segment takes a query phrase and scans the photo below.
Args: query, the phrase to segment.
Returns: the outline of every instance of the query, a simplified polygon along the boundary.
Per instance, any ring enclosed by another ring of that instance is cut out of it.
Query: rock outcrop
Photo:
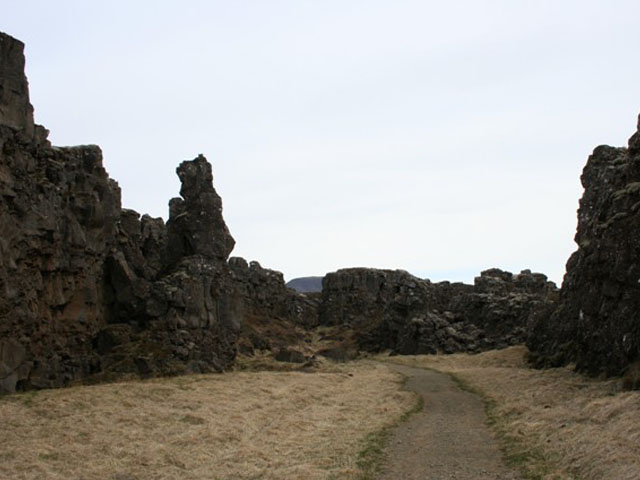
[[[132,210],[123,210],[117,222],[117,243],[106,255],[104,284],[108,326],[98,332],[96,339],[100,356],[100,372],[123,373],[133,371],[145,375],[163,375],[190,372],[220,371],[229,367],[235,358],[236,346],[242,323],[243,299],[226,260],[234,244],[222,217],[220,199],[212,185],[211,166],[201,154],[195,160],[182,162],[176,170],[182,183],[181,197],[170,200],[170,214],[166,226],[162,220],[139,215]]]
[[[180,192],[182,198],[175,198],[170,201],[170,217],[167,223],[168,245],[168,263],[173,264],[182,258],[194,255],[201,255],[205,257],[221,261],[226,261],[235,244],[222,217],[222,203],[221,199],[212,186],[213,178],[211,166],[201,154],[192,162],[184,162],[178,167],[177,172],[182,185]]]
[[[172,210],[168,229],[161,219],[154,219],[120,207],[120,190],[103,168],[99,147],[53,148],[28,139],[25,130],[17,130],[14,123],[0,126],[0,223],[3,233],[0,243],[0,352],[0,391],[61,386],[86,377],[109,378],[127,373],[150,375],[226,369],[233,362],[241,321],[239,296],[224,255],[232,241],[221,219],[220,203],[208,176],[199,173],[211,168],[203,157],[182,164],[178,171],[193,170],[193,175],[182,174],[183,184],[195,186],[183,202],[172,201],[184,208]],[[197,216],[199,220],[182,229],[175,217]],[[181,238],[186,249],[172,249],[171,238]],[[203,245],[206,234],[214,244],[220,239],[222,246]]]
[[[355,357],[360,349],[375,351],[389,349],[401,354],[487,350],[522,342],[530,316],[540,317],[536,332],[543,332],[556,295],[555,286],[542,275],[524,271],[517,275],[495,269],[483,272],[473,285],[428,282],[400,270],[344,269],[324,277],[322,292],[299,293],[286,287],[281,273],[229,256],[235,244],[222,216],[222,202],[213,186],[212,165],[202,156],[181,163],[176,170],[181,182],[180,197],[170,200],[168,222],[121,207],[120,189],[104,170],[99,146],[51,147],[44,128],[34,124],[24,69],[23,43],[0,33],[0,317],[0,393],[26,389],[58,387],[82,381],[101,381],[130,376],[150,376],[227,370],[233,363],[238,349],[249,356],[257,350],[270,350],[289,361],[311,358],[308,343],[318,336],[323,350],[314,353],[342,361]],[[585,196],[584,228],[578,234],[581,248],[573,262],[580,266],[564,294],[564,312],[578,312],[581,325],[592,326],[596,309],[616,309],[611,321],[635,311],[633,293],[640,275],[632,237],[627,235],[635,226],[640,179],[636,164],[638,140],[632,140],[629,150],[602,149],[585,175],[586,183],[596,185],[593,195]],[[638,330],[625,320],[620,345],[622,364],[638,356]],[[580,275],[598,279],[613,260],[615,267],[598,287],[586,286]],[[598,330],[603,339],[618,338],[618,325]],[[607,181],[617,189],[605,198],[599,192]],[[547,358],[545,342],[537,341],[539,359]],[[610,300],[600,302],[589,296],[601,292]],[[575,307],[575,291],[588,306]],[[555,337],[569,339],[575,332],[570,329]],[[574,346],[560,351],[575,352]]]
[[[96,145],[65,148],[50,147],[44,128],[34,125],[24,68],[23,43],[0,33],[0,229],[0,364],[0,393],[20,389],[57,387],[89,378],[100,380],[131,374],[144,376],[223,370],[233,362],[246,306],[254,303],[247,293],[226,260],[234,244],[221,214],[221,201],[212,184],[211,166],[203,156],[182,163],[177,170],[182,183],[181,198],[171,200],[169,220],[155,219],[121,207],[119,188],[102,166],[102,153]]]
[[[239,346],[242,353],[253,354],[255,350],[277,350],[303,341],[304,331],[317,325],[318,296],[297,293],[286,286],[281,272],[263,268],[256,260],[248,263],[242,258],[232,257],[229,261],[233,276],[243,299],[243,327]]]
[[[578,225],[575,237],[579,249],[569,258],[557,308],[541,312],[532,329],[527,345],[531,351],[531,361],[537,366],[559,366],[575,361],[577,369],[595,375],[621,375],[635,362],[640,360],[640,236],[640,121],[639,130],[629,139],[628,148],[597,147],[589,158],[581,176],[584,193],[578,211]]]
[[[2,390],[12,390],[20,383],[38,387],[55,386],[98,369],[94,358],[87,354],[93,337],[106,315],[103,275],[105,254],[113,245],[120,206],[119,188],[105,174],[99,149],[90,146],[64,149],[48,148],[21,140],[21,131],[2,125],[0,129],[0,142],[2,149],[0,160],[0,226],[3,232],[0,242],[0,336],[0,349],[24,352],[12,358],[21,358],[21,363],[10,365],[14,373],[0,379]]]
[[[260,348],[279,348],[299,340],[299,329],[317,324],[318,296],[299,294],[285,287],[282,274],[238,258],[227,259],[235,244],[222,216],[222,201],[214,189],[211,164],[202,156],[181,163],[176,170],[181,182],[180,197],[170,200],[168,222],[121,207],[120,190],[102,166],[102,154],[98,146],[52,147],[46,138],[48,131],[34,123],[24,70],[23,43],[0,33],[0,229],[0,368],[0,393],[22,389],[56,387],[79,381],[103,381],[128,375],[149,376],[225,370],[232,365],[239,345],[248,353]]]
[[[355,331],[353,337],[360,348],[369,351],[379,351],[389,349],[398,354],[449,353],[465,351],[476,352],[521,343],[525,340],[529,316],[553,303],[556,295],[556,286],[543,275],[524,271],[516,275],[496,269],[488,270],[475,279],[474,285],[444,282],[435,284],[415,277],[404,271],[358,268],[340,270],[324,277],[319,320],[321,325],[343,325]]]

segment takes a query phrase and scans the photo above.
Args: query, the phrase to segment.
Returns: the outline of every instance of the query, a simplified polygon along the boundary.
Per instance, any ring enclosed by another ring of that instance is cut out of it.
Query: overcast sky
[[[213,163],[215,187],[223,199],[224,216],[237,243],[233,253],[283,272],[287,279],[356,266],[404,269],[425,278],[471,281],[480,270],[495,266],[513,271],[530,268],[560,283],[574,244],[577,202],[583,191],[578,178],[590,152],[598,144],[624,145],[635,129],[640,106],[639,1],[517,1],[306,0],[214,1],[3,1],[0,29],[26,43],[27,70],[37,122],[52,130],[50,138],[55,145],[98,144],[103,148],[106,169],[123,189],[123,206],[167,219],[169,199],[178,195],[179,183],[174,171],[179,162],[203,154]]]

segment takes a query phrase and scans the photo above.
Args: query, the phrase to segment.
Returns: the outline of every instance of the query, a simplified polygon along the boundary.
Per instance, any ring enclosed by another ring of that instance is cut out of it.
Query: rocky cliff
[[[475,279],[474,285],[444,282],[435,284],[415,277],[404,271],[358,268],[341,270],[326,275],[323,282],[319,321],[323,325],[342,325],[354,330],[354,338],[360,348],[370,351],[389,349],[399,354],[474,352],[516,344],[524,341],[530,316],[554,303],[556,293],[555,285],[543,275],[524,271],[517,275],[497,269],[487,270]]]
[[[598,146],[589,158],[581,176],[584,193],[578,211],[578,225],[575,237],[578,249],[569,259],[558,306],[541,314],[534,325],[528,342],[532,362],[538,366],[558,366],[574,361],[578,369],[592,374],[623,375],[629,366],[640,359],[640,249],[640,132],[636,132],[630,139],[627,148]]]
[[[102,153],[96,145],[65,148],[52,147],[46,139],[47,131],[34,123],[24,70],[23,43],[0,33],[0,269],[0,393],[20,389],[56,387],[87,379],[104,380],[129,375],[147,376],[223,370],[231,366],[244,327],[271,321],[314,322],[316,305],[306,297],[285,288],[282,275],[238,259],[227,260],[234,243],[222,216],[222,203],[213,186],[212,167],[203,156],[181,163],[176,171],[181,181],[180,197],[171,200],[168,222],[121,208],[119,188],[102,166]]]
[[[0,293],[0,392],[62,386],[81,381],[101,381],[128,376],[150,376],[227,370],[233,363],[238,349],[249,356],[256,350],[288,351],[287,346],[307,344],[319,335],[326,356],[337,359],[353,358],[358,349],[377,351],[390,348],[397,353],[475,352],[522,342],[530,317],[551,310],[556,294],[555,286],[542,275],[524,271],[517,275],[495,269],[482,272],[473,285],[428,282],[401,271],[349,268],[325,276],[321,293],[298,293],[285,286],[282,274],[240,258],[228,258],[235,244],[222,216],[222,202],[213,186],[212,165],[202,156],[181,163],[176,170],[181,182],[180,197],[170,200],[168,222],[121,207],[120,189],[103,168],[99,146],[52,147],[44,128],[35,124],[24,71],[23,44],[0,32]],[[631,166],[610,201],[616,205],[610,217],[588,220],[612,231],[619,226],[632,227],[638,191],[634,182],[638,173]],[[631,145],[629,151],[603,150],[587,179],[599,185],[615,177],[610,170],[619,169],[637,155]],[[589,249],[589,241],[624,252],[616,264],[622,270],[626,260],[637,263],[624,228],[607,242],[584,233],[580,249]],[[633,308],[630,289],[610,280],[601,284],[609,297],[617,299],[621,315]],[[614,255],[609,253],[589,273],[598,276]],[[593,211],[602,212],[601,193],[593,193]],[[639,335],[626,330],[621,344],[624,348]],[[592,309],[580,307],[580,322],[590,318]],[[627,360],[637,354],[637,342],[627,349]],[[582,280],[576,276],[576,289]]]
[[[3,231],[0,250],[0,391],[60,386],[88,376],[101,378],[128,373],[147,375],[226,369],[233,360],[242,317],[238,315],[240,300],[225,258],[233,244],[222,219],[220,201],[212,186],[211,167],[203,156],[181,164],[177,171],[183,183],[182,198],[173,200],[168,224],[120,207],[120,190],[103,168],[101,150],[95,146],[52,148],[37,132],[31,118],[20,119],[20,114],[30,116],[32,111],[17,96],[27,91],[17,89],[4,104],[0,121],[0,225]],[[24,61],[2,59],[3,76],[14,80],[23,73],[6,69],[23,67]],[[3,55],[21,56],[21,43],[2,35]]]

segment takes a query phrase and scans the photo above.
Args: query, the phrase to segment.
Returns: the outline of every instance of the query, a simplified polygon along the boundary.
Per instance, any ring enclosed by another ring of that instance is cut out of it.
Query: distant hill
[[[322,281],[323,277],[317,276],[312,276],[310,277],[302,277],[293,279],[287,282],[286,285],[287,287],[303,293],[314,292],[322,292]]]

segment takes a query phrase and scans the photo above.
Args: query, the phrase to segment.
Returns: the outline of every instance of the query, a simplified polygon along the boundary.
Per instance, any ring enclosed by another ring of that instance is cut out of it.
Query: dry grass
[[[85,480],[200,479],[346,479],[359,477],[358,454],[365,446],[367,436],[388,426],[414,405],[415,396],[399,389],[400,378],[381,365],[349,364],[327,373],[277,372],[237,372],[221,375],[204,375],[43,391],[0,398],[0,479],[81,479]]]
[[[529,369],[524,360],[527,350],[523,347],[514,347],[477,355],[421,356],[395,357],[389,360],[403,364],[426,367],[452,374],[467,385],[483,394],[489,401],[489,412],[512,460],[520,461],[529,478],[594,480],[599,479],[636,480],[640,478],[640,392],[622,392],[616,380],[599,381],[583,377],[568,368],[541,371]]]

